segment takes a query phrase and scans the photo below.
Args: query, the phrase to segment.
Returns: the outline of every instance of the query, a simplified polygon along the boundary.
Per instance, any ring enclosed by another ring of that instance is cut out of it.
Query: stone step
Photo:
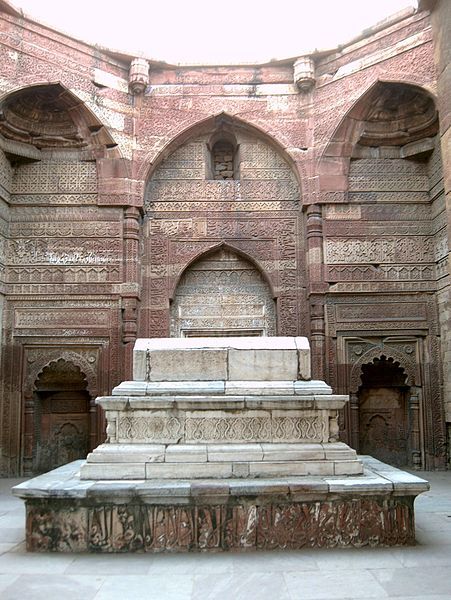
[[[93,464],[87,463],[81,468],[80,477],[84,480],[137,480],[150,479],[154,480],[163,479],[212,479],[278,477],[313,475],[311,476],[358,475],[363,473],[363,466],[358,460],[342,461],[325,460],[321,461],[293,461],[288,462],[276,461],[243,461],[187,462],[189,463],[166,462]]]
[[[80,475],[82,479],[173,479],[251,477],[311,475],[356,475],[362,473],[362,465],[354,451],[344,443],[326,444],[255,444],[186,444],[176,445],[104,444],[88,455],[87,460],[81,467]]]

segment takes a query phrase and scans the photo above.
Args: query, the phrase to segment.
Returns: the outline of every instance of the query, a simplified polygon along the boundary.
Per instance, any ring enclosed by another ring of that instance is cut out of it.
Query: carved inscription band
[[[297,549],[305,547],[353,547],[384,545],[389,546],[414,543],[413,511],[410,498],[381,499],[363,498],[355,501],[338,500],[333,502],[308,502],[260,505],[256,504],[230,506],[217,504],[210,506],[109,505],[68,510],[61,507],[35,503],[28,507],[28,525],[33,534],[28,539],[28,551],[46,551],[145,552],[200,550],[257,549]]]

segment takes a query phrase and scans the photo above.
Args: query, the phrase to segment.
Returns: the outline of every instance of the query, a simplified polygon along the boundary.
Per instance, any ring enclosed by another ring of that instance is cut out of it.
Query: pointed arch
[[[308,174],[299,170],[303,168],[296,162],[287,147],[259,126],[249,121],[225,112],[221,112],[187,124],[180,130],[163,146],[148,153],[144,159],[136,177],[148,183],[158,166],[178,148],[188,141],[196,136],[206,134],[213,134],[217,129],[225,126],[233,129],[242,130],[254,135],[268,144],[284,158],[294,174],[302,197]]]
[[[233,244],[225,242],[221,242],[217,243],[213,243],[208,249],[203,249],[194,255],[180,270],[171,283],[169,291],[169,299],[172,301],[179,282],[185,272],[194,264],[198,261],[208,257],[208,255],[212,254],[221,249],[228,250],[236,254],[253,265],[259,272],[268,285],[272,297],[274,300],[277,296],[275,290],[275,286],[269,275],[258,260]]]
[[[174,292],[171,305],[170,330],[173,337],[185,336],[224,335],[274,335],[276,331],[276,313],[274,299],[267,279],[260,268],[254,262],[247,259],[244,253],[225,244],[218,244],[191,261],[181,274]]]
[[[366,89],[352,105],[341,118],[334,131],[328,143],[325,147],[319,159],[320,162],[326,158],[339,157],[350,157],[352,153],[353,148],[357,142],[363,126],[370,101],[376,97],[381,91],[388,86],[399,86],[411,90],[428,97],[436,107],[436,97],[429,89],[414,82],[394,78],[386,79],[379,78],[370,83]]]
[[[23,87],[19,87],[0,97],[0,109],[2,116],[0,123],[0,132],[10,143],[10,150],[12,154],[15,147],[20,154],[20,145],[25,144],[40,150],[42,148],[96,150],[97,154],[100,148],[109,151],[113,150],[116,156],[119,156],[118,146],[109,131],[91,109],[72,91],[59,82],[43,82]]]
[[[379,149],[388,146],[392,149],[391,157],[403,158],[402,147],[408,144],[429,139],[427,152],[433,150],[433,143],[430,139],[438,133],[438,117],[435,99],[431,93],[423,87],[403,81],[377,79],[366,89],[346,112],[341,119],[318,160],[319,188],[325,192],[337,192],[343,195],[345,200],[349,187],[349,175],[353,158],[373,158],[379,155]],[[425,152],[423,143],[416,148],[409,147],[408,156],[412,157],[416,153]]]

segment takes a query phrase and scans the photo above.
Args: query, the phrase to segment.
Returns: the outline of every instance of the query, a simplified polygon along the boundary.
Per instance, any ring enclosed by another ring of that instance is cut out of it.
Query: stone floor
[[[405,548],[346,550],[315,550],[234,554],[150,555],[27,554],[24,545],[24,509],[22,501],[10,495],[10,488],[22,480],[0,479],[0,599],[5,600],[62,600],[214,600],[364,600],[376,598],[395,598],[399,600],[451,600],[451,472],[429,473],[416,473],[431,482],[431,490],[421,495],[416,502],[417,546]]]

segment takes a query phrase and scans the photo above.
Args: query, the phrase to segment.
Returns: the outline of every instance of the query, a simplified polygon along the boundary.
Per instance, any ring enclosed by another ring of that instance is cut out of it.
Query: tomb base
[[[342,477],[310,476],[265,479],[165,480],[104,481],[80,479],[80,460],[16,486],[12,492],[26,501],[26,532],[27,550],[37,552],[94,552],[101,553],[146,552],[234,551],[331,547],[394,546],[414,544],[414,498],[428,488],[428,483],[417,477],[384,464],[370,457],[361,457],[364,468],[363,475]]]

